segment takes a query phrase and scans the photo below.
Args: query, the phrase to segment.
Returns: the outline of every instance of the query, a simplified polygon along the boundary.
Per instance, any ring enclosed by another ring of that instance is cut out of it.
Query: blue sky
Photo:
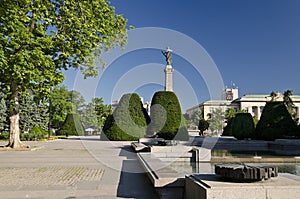
[[[198,0],[190,1],[166,0],[162,1],[154,0],[149,1],[133,0],[111,0],[111,5],[116,7],[116,12],[128,19],[128,25],[133,25],[136,29],[144,27],[154,27],[163,28],[179,32],[194,40],[202,46],[216,65],[225,86],[230,86],[233,81],[239,88],[239,95],[250,94],[268,94],[274,91],[282,92],[288,89],[294,90],[294,94],[300,94],[300,68],[300,1],[296,0]],[[106,103],[110,103],[114,98],[118,98],[130,88],[135,88],[129,92],[135,92],[144,97],[145,101],[149,101],[155,91],[163,89],[164,76],[163,71],[165,60],[159,49],[143,49],[126,53],[115,60],[101,73],[101,77],[97,82],[94,93],[95,97],[103,97]],[[174,39],[169,45],[174,51],[172,64],[175,70],[174,85],[174,91],[178,94],[183,110],[209,99],[217,97],[210,95],[210,87],[205,80],[202,73],[198,74],[189,60],[177,53],[181,49],[174,49],[175,43],[181,42]],[[72,90],[74,79],[77,71],[71,70],[65,73],[66,79],[64,83]],[[147,79],[138,85],[137,77]],[[91,96],[85,96],[88,100]],[[84,90],[90,89],[85,86]],[[149,39],[145,36],[144,40]]]

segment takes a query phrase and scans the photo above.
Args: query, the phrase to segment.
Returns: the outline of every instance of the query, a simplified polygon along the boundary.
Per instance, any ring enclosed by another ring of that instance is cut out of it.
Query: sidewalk
[[[98,137],[77,137],[64,140],[58,140],[46,142],[28,142],[28,144],[37,148],[37,150],[29,151],[0,151],[0,198],[6,199],[7,198],[45,198],[49,199],[82,198],[135,198],[148,199],[157,198],[151,185],[144,173],[136,158],[136,154],[131,151],[130,146],[130,142],[108,142],[100,141]],[[6,143],[0,143],[1,146]]]

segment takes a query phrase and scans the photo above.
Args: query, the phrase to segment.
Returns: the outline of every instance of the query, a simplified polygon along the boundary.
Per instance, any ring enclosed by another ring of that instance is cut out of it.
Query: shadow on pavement
[[[155,192],[155,190],[149,179],[147,177],[138,161],[136,157],[136,154],[131,150],[130,146],[125,146],[121,149],[120,156],[124,156],[128,159],[124,160],[123,159],[122,168],[122,172],[121,170],[119,185],[118,183],[117,197],[129,198],[144,199],[158,199],[158,197]]]

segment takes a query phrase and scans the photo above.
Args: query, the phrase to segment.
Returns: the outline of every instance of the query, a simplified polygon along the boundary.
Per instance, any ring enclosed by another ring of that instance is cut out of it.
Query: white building
[[[222,95],[223,100],[210,100],[202,103],[186,110],[186,112],[190,117],[199,110],[201,110],[203,115],[204,119],[209,119],[209,114],[215,110],[221,108],[224,113],[227,110],[232,108],[237,111],[238,110],[246,110],[246,112],[250,113],[258,119],[260,119],[261,114],[266,103],[266,102],[271,100],[270,95],[265,94],[249,95],[245,95],[239,98],[238,97],[238,88],[226,88]],[[300,95],[292,95],[291,98],[295,106],[294,111],[296,115],[296,118],[300,118]],[[279,93],[275,99],[277,101],[283,101],[283,95]]]

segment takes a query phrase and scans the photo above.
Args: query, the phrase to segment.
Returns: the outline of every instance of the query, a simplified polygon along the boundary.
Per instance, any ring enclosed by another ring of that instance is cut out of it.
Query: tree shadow
[[[118,183],[117,197],[129,198],[144,199],[154,199],[158,198],[158,197],[155,192],[154,188],[137,159],[136,153],[135,153],[131,150],[130,146],[125,146],[121,148],[120,156],[125,156],[127,159],[123,161],[122,166],[122,172],[121,170],[119,185]]]

